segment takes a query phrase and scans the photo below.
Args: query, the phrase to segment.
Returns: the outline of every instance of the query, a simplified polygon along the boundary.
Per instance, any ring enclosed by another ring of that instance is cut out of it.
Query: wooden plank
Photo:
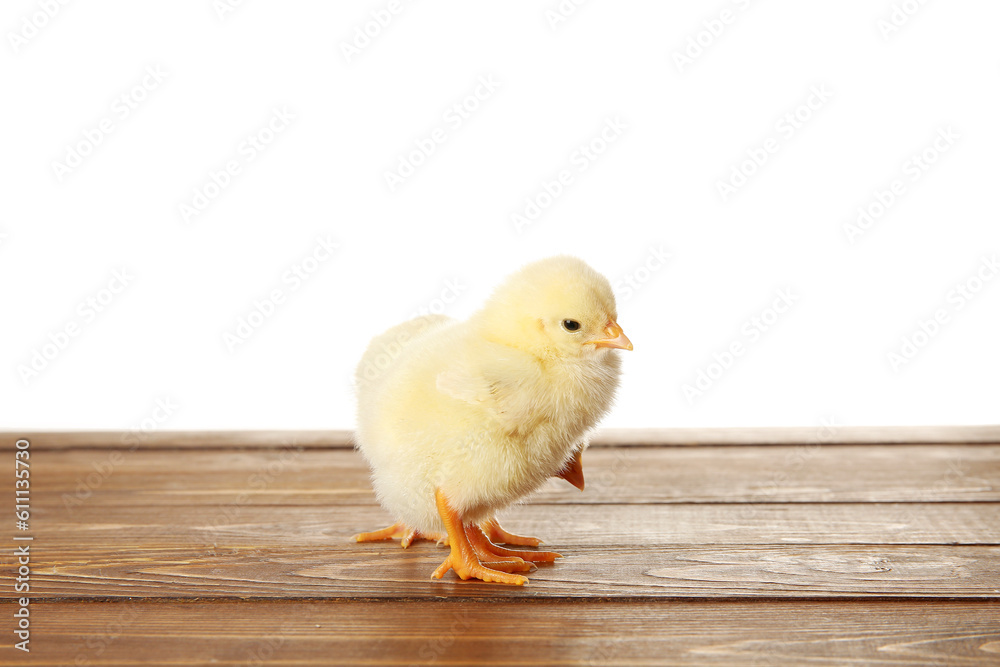
[[[605,433],[605,447],[592,447],[583,458],[589,486],[583,494],[557,480],[503,518],[509,530],[540,536],[567,557],[533,572],[525,588],[429,578],[448,550],[424,541],[404,551],[397,543],[349,544],[348,535],[390,521],[374,501],[363,460],[327,432],[226,434],[161,434],[132,448],[82,435],[31,444],[32,664],[264,664],[549,664],[997,664],[1000,653],[1000,497],[1000,447],[991,426],[964,434],[976,444],[833,445],[800,429],[791,445],[744,431],[694,434],[713,447],[645,446],[675,436],[674,445],[687,445],[680,432]],[[0,664],[26,664],[9,639]],[[870,439],[914,436],[898,431],[866,433]],[[915,434],[929,444],[946,432],[925,430]],[[7,610],[17,592],[0,592]],[[750,435],[767,446],[748,446]]]
[[[996,546],[781,544],[650,544],[635,540],[621,545],[602,533],[597,546],[549,543],[566,557],[531,574],[531,585],[525,589],[459,581],[453,574],[438,582],[429,576],[447,554],[447,548],[424,541],[402,550],[397,542],[358,545],[319,539],[304,540],[273,525],[270,539],[251,542],[226,533],[217,540],[179,545],[177,535],[128,539],[130,525],[108,526],[85,542],[53,544],[37,536],[32,546],[32,595],[46,597],[262,597],[287,598],[481,596],[604,597],[792,596],[811,597],[875,595],[899,597],[999,597],[1000,550]],[[8,589],[0,597],[17,597]]]
[[[688,446],[834,444],[1000,444],[1000,425],[896,426],[833,426],[818,425],[797,427],[598,429],[591,446]],[[311,449],[353,448],[353,430],[200,431],[161,431],[139,432],[112,431],[0,431],[0,450],[11,450],[18,439],[28,438],[33,449],[63,450],[77,448],[132,449],[278,448],[291,444]]]
[[[583,455],[588,488],[582,493],[561,480],[553,479],[529,500],[535,504],[753,502],[913,502],[1000,501],[1000,446],[956,445],[832,446],[817,447],[592,448]],[[225,504],[353,505],[374,503],[367,467],[359,453],[351,450],[316,451],[292,446],[283,450],[136,451],[122,452],[93,449],[32,452],[32,487],[36,503],[50,507],[81,503],[110,506],[126,505]]]
[[[892,444],[993,444],[1000,443],[1000,425],[846,426],[848,425],[820,424],[815,426],[718,428],[705,427],[683,428],[650,428],[600,429],[593,443],[602,446],[699,446],[766,445],[850,444],[859,445]]]
[[[247,665],[260,664],[335,665],[484,664],[525,666],[566,664],[617,665],[821,665],[870,664],[959,666],[996,665],[1000,651],[1000,608],[996,603],[964,601],[658,601],[610,602],[437,600],[433,601],[234,601],[188,603],[172,601],[78,602],[36,603],[32,606],[33,632],[30,656],[8,648],[0,653],[0,665],[117,665],[138,664],[162,666],[184,664]]]
[[[48,450],[58,451],[85,448],[131,450],[182,449],[270,449],[296,446],[310,449],[353,448],[353,430],[287,430],[231,431],[221,430],[175,431],[157,431],[0,431],[0,451],[13,449],[18,439],[28,439],[31,451]]]
[[[502,516],[503,523],[513,532],[538,536],[555,549],[574,550],[579,546],[598,547],[613,544],[666,549],[675,545],[887,544],[904,545],[967,545],[1000,544],[1000,526],[995,505],[983,503],[835,504],[731,504],[613,505],[517,505]],[[348,543],[350,535],[391,524],[391,518],[379,506],[269,506],[233,505],[179,505],[161,509],[139,506],[112,507],[83,505],[70,512],[35,508],[31,525],[39,553],[56,555],[61,550],[83,544],[92,549],[98,561],[105,552],[150,546],[187,546],[202,549],[214,544],[241,548],[290,546],[335,549],[362,555],[369,546]]]

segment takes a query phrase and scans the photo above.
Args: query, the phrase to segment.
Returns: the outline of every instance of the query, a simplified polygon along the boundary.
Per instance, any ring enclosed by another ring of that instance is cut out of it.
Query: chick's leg
[[[500,525],[495,517],[485,520],[481,525],[483,531],[490,541],[496,544],[501,543],[522,546],[539,546],[542,542],[539,538],[514,535],[504,530]]]
[[[466,527],[458,513],[449,504],[443,493],[439,489],[434,492],[438,511],[446,528],[452,552],[431,576],[440,579],[449,569],[453,569],[461,579],[478,578],[485,582],[496,582],[517,585],[524,585],[529,581],[525,577],[492,569],[483,565],[478,558],[466,532]]]

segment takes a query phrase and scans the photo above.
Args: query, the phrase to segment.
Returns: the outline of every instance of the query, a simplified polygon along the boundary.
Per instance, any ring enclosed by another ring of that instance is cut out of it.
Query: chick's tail
[[[582,447],[575,451],[573,455],[570,459],[556,476],[565,480],[583,492],[585,486],[584,475],[582,465]]]

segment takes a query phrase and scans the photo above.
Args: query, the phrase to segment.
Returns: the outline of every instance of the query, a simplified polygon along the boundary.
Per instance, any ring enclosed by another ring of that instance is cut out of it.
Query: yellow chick
[[[497,546],[495,541],[537,546],[538,540],[506,534],[496,522],[495,515],[539,488],[549,476],[561,476],[583,487],[579,456],[593,428],[609,409],[619,381],[620,359],[615,350],[633,348],[618,323],[614,296],[609,281],[578,258],[562,256],[531,263],[499,286],[483,308],[463,323],[441,316],[420,317],[390,329],[373,340],[357,368],[358,410],[356,445],[371,467],[376,496],[397,523],[383,530],[354,536],[360,541],[403,535],[405,545],[419,536],[446,540],[452,552],[431,576],[440,578],[451,568],[462,578],[522,585],[528,580],[514,572],[529,572],[534,562],[550,562],[560,555],[550,552],[516,551]]]

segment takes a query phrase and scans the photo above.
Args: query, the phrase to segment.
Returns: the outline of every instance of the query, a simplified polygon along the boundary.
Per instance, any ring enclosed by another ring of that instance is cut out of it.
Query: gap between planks
[[[1000,444],[1000,425],[900,426],[819,426],[806,427],[682,428],[598,429],[590,443],[596,447],[658,446],[775,445],[814,444]],[[57,450],[83,447],[107,449],[186,449],[193,448],[242,449],[296,447],[323,449],[353,447],[353,430],[167,431],[142,432],[114,431],[7,431],[0,431],[0,450],[12,450],[16,441],[21,438],[29,439],[33,448]]]

